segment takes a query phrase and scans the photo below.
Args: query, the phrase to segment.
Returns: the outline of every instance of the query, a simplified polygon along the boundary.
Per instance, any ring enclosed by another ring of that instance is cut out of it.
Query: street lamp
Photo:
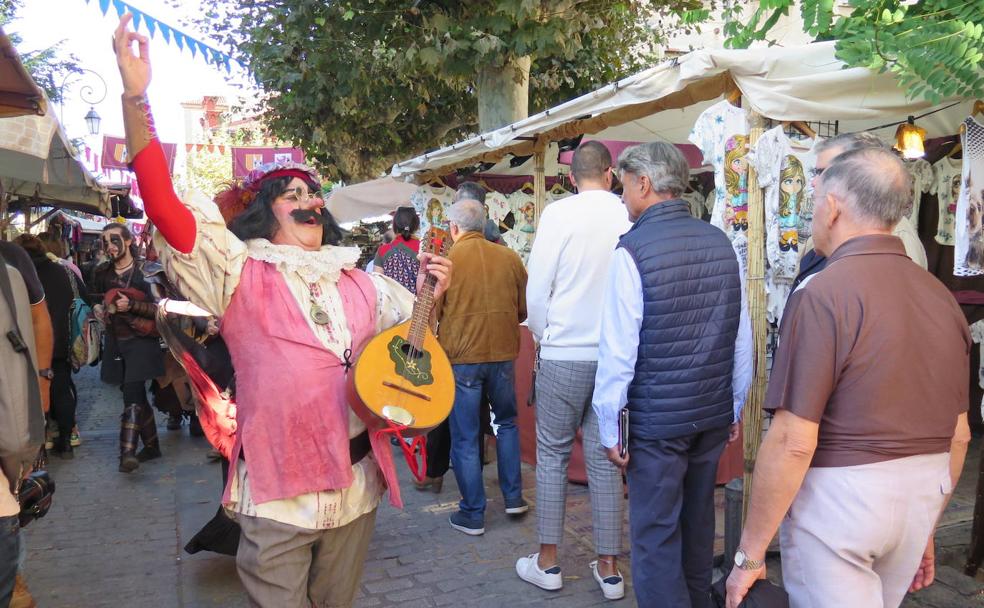
[[[81,74],[90,74],[98,80],[102,88],[101,96],[96,94],[96,89],[92,85],[88,84],[83,85],[79,90],[79,96],[83,102],[90,104],[90,110],[84,117],[88,130],[91,135],[96,135],[99,131],[101,121],[101,117],[95,111],[93,106],[102,102],[106,97],[108,90],[105,80],[96,72],[90,69],[84,68],[79,68]],[[71,72],[65,76],[59,88],[61,100],[59,121],[64,125],[63,113],[65,100],[64,91],[69,79],[75,72]]]
[[[90,110],[84,117],[90,135],[97,135],[99,132],[101,118],[91,105]]]

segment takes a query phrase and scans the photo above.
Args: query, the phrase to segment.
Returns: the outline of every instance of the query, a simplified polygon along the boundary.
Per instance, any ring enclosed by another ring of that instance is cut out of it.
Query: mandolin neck
[[[418,350],[422,349],[424,339],[430,321],[430,317],[434,302],[434,292],[436,283],[436,279],[432,276],[428,274],[415,300],[412,313],[409,335],[407,339],[414,348]]]

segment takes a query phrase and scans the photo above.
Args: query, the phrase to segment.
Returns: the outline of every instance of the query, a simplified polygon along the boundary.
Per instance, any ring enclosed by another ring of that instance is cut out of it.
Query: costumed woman
[[[217,196],[218,204],[196,194],[180,201],[173,191],[161,145],[157,139],[146,95],[151,76],[147,38],[129,30],[130,15],[124,15],[113,39],[124,87],[123,110],[128,152],[144,198],[146,212],[158,229],[154,242],[171,283],[194,304],[220,318],[220,334],[229,350],[235,371],[235,410],[200,416],[203,427],[219,424],[232,441],[216,445],[226,451],[232,466],[222,502],[242,526],[236,565],[252,606],[287,608],[350,605],[359,583],[378,504],[388,486],[391,504],[402,507],[389,438],[369,433],[348,405],[346,376],[364,344],[377,333],[410,317],[414,295],[389,277],[356,269],[359,249],[334,246],[341,233],[324,206],[317,177],[311,169],[295,163],[269,165],[253,172],[241,187],[233,187]],[[437,279],[436,296],[444,292],[450,282],[450,261],[423,254],[420,267]]]

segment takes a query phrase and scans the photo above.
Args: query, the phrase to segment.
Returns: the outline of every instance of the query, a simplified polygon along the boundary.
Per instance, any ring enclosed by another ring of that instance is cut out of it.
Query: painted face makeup
[[[102,235],[102,240],[104,249],[111,259],[115,261],[121,259],[126,256],[127,250],[122,235],[117,232],[109,232]]]

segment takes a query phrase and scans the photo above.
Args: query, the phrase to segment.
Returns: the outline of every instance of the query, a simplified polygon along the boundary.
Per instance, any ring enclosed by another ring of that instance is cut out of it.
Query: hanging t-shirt
[[[692,217],[701,218],[703,214],[705,198],[699,191],[689,191],[682,194],[680,198],[688,203]]]
[[[929,192],[932,188],[934,177],[932,165],[923,159],[917,159],[912,161],[906,161],[905,165],[909,172],[911,177],[910,192],[910,201],[904,213],[909,220],[913,227],[918,228],[918,218],[921,198],[924,192]]]
[[[534,225],[535,213],[535,207],[534,196],[522,190],[518,190],[506,197],[515,221],[512,229],[505,233],[502,237],[505,244],[519,254],[525,265],[528,260],[532,245],[535,229]]]
[[[555,185],[546,192],[545,199],[545,207],[554,202],[571,196],[574,193],[565,189],[561,186]]]
[[[984,127],[972,117],[968,117],[963,123],[964,127],[962,135],[963,157],[960,188],[955,217],[955,233],[954,276],[975,276],[984,274],[984,227],[981,222],[984,211]]]
[[[815,140],[792,141],[780,125],[763,133],[756,145],[753,161],[758,177],[759,186],[764,189],[766,252],[767,270],[766,274],[767,314],[770,322],[778,319],[797,273],[799,264],[799,243],[809,238],[812,219],[812,187],[810,178],[816,163]]]
[[[446,186],[432,186],[428,184],[419,187],[409,200],[417,213],[421,224],[421,234],[425,234],[433,224],[444,230],[448,229],[446,212],[455,194],[455,190]]]
[[[747,240],[748,218],[747,210],[748,182],[748,142],[749,126],[745,112],[724,100],[710,107],[699,116],[689,136],[689,140],[701,150],[705,164],[709,164],[714,168],[717,199],[715,206],[716,213],[712,213],[711,223],[721,228],[730,239],[742,263],[742,267],[747,268]]]
[[[934,179],[931,192],[937,194],[939,207],[939,217],[937,234],[935,238],[938,243],[951,246],[955,245],[955,213],[960,190],[962,165],[961,161],[945,157],[934,164]]]
[[[704,202],[704,212],[708,215],[713,217],[715,210],[717,199],[717,189],[713,188],[706,196]],[[723,206],[719,213],[723,218]]]

